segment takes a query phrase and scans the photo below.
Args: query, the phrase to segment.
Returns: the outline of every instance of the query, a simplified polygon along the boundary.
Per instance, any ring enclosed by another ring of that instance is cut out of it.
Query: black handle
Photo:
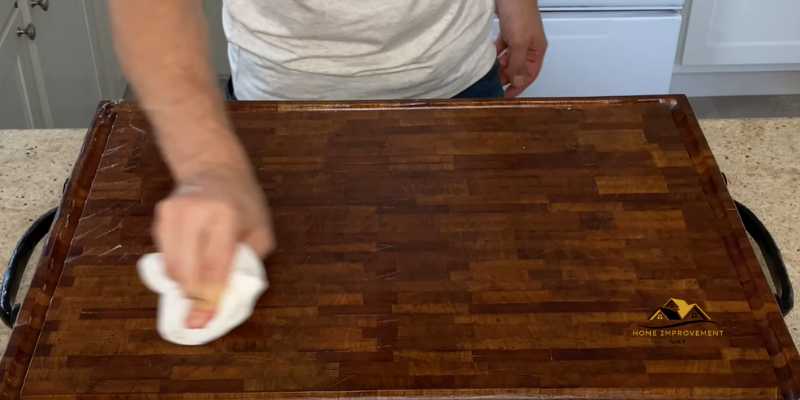
[[[38,243],[46,236],[50,229],[58,209],[53,208],[38,218],[27,230],[17,244],[11,256],[0,287],[0,319],[8,328],[13,328],[20,306],[21,305],[14,302],[21,280],[22,276],[32,253]]]
[[[35,247],[49,232],[57,214],[59,208],[53,208],[42,215],[32,223],[17,243],[12,254],[0,285],[0,319],[8,328],[13,328],[21,305],[14,302],[25,269]],[[71,179],[67,178],[62,187],[62,193],[66,192]]]
[[[748,208],[739,202],[735,202],[738,211],[746,230],[757,244],[769,271],[776,290],[776,299],[783,315],[787,315],[793,307],[794,299],[793,288],[779,249],[772,236],[756,215]]]

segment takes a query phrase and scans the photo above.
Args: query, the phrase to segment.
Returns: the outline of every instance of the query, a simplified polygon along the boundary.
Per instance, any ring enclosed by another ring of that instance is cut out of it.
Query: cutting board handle
[[[17,243],[15,248],[11,256],[0,287],[0,319],[8,328],[13,328],[13,326],[20,308],[20,304],[14,302],[23,274],[32,253],[36,246],[48,233],[55,218],[58,208],[53,208],[34,221]]]
[[[14,302],[26,267],[34,249],[49,232],[58,213],[58,207],[49,210],[34,221],[18,241],[10,258],[0,286],[0,320],[8,327],[13,329],[21,304]],[[66,192],[70,179],[66,179],[62,188],[62,192]]]
[[[769,271],[771,276],[767,277],[773,281],[776,291],[775,297],[783,315],[785,316],[790,312],[793,307],[794,299],[793,287],[788,275],[787,270],[780,251],[773,237],[760,220],[750,209],[741,203],[735,201],[736,207],[742,221],[747,232],[750,236],[757,244]]]

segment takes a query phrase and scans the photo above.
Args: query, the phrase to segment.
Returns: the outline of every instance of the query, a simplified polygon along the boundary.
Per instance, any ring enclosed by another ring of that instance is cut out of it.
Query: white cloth
[[[449,98],[461,92],[489,72],[496,59],[496,50],[489,37],[495,8],[493,0],[223,0],[223,24],[229,44],[228,52],[236,96],[241,100],[321,100],[437,98]]]
[[[217,312],[205,328],[191,330],[184,325],[191,306],[191,301],[185,297],[179,285],[167,275],[162,256],[158,253],[149,254],[142,257],[137,264],[139,275],[146,287],[160,295],[157,316],[157,330],[162,338],[170,342],[183,345],[201,345],[221,337],[248,319],[252,313],[257,300],[268,287],[268,282],[262,262],[252,249],[244,245],[240,245],[234,258],[232,270],[228,286],[223,293]]]

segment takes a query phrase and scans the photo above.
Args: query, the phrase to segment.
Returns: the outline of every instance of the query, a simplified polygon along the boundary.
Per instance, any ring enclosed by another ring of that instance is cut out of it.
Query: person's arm
[[[159,250],[163,252],[169,272],[196,301],[187,322],[190,327],[203,327],[211,318],[229,274],[231,261],[238,242],[248,243],[263,257],[275,246],[265,198],[256,180],[245,151],[234,134],[223,105],[223,100],[209,60],[206,22],[200,0],[168,0],[164,1],[110,0],[109,5],[116,49],[124,72],[133,88],[138,100],[154,127],[160,149],[176,182],[176,189],[171,196],[158,204],[152,233]]]
[[[501,66],[501,83],[510,85],[506,92],[506,97],[515,97],[519,95],[535,81],[539,75],[548,45],[538,4],[538,0],[496,0],[497,13],[500,23],[501,32],[496,44]]]

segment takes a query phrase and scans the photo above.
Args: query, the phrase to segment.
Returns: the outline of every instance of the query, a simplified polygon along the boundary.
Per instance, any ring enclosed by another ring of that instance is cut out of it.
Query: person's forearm
[[[161,150],[177,181],[215,167],[249,169],[247,158],[232,130],[223,106],[223,101],[209,60],[207,30],[200,0],[141,1],[137,0],[111,0],[109,4],[116,48],[124,71],[140,102],[155,128]]]

